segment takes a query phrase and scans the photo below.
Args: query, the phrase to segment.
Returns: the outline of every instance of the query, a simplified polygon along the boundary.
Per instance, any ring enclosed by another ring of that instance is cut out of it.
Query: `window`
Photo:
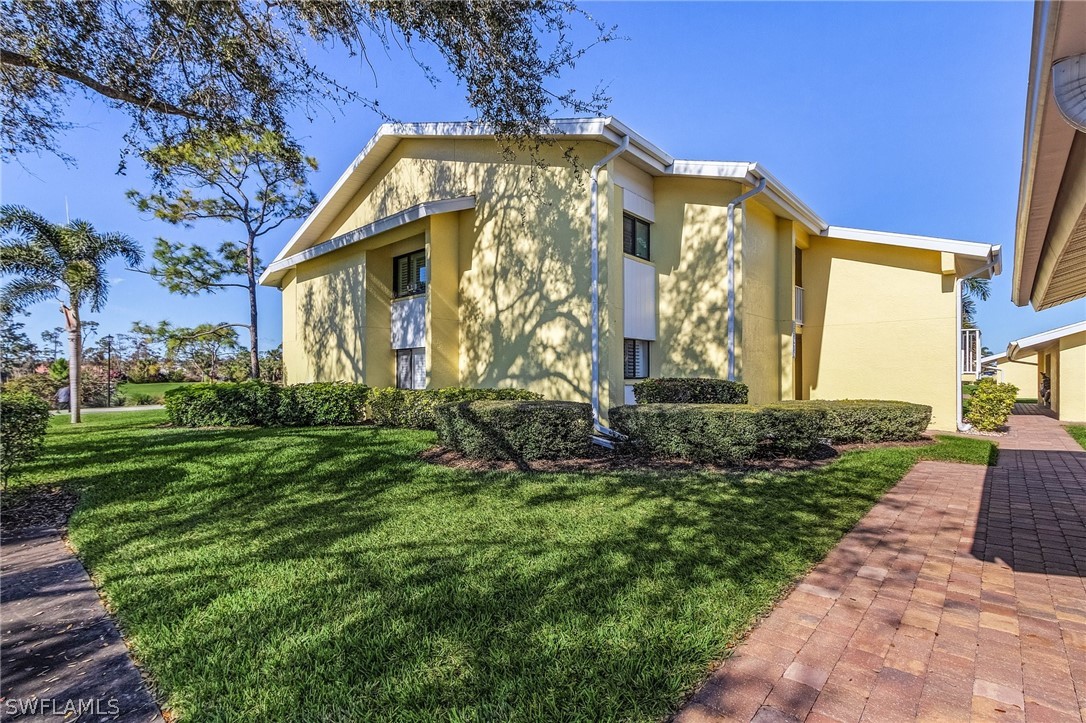
[[[393,296],[397,298],[425,293],[426,288],[425,251],[421,250],[393,258]]]
[[[649,356],[649,341],[633,339],[624,339],[624,379],[639,379],[648,377]]]
[[[416,348],[412,349],[396,349],[396,387],[404,389],[424,389],[426,385],[425,358],[425,348]]]
[[[650,259],[650,228],[647,222],[629,215],[623,215],[623,241],[625,253],[646,260]]]

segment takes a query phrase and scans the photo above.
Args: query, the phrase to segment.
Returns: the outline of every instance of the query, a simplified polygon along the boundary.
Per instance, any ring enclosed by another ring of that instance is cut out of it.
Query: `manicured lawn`
[[[142,394],[158,397],[162,396],[167,390],[191,384],[193,382],[172,382],[150,383],[133,383],[125,382],[117,386],[118,392],[125,395]]]
[[[935,445],[852,452],[819,471],[722,475],[704,473],[540,474],[463,472],[423,463],[416,454],[434,442],[432,433],[374,428],[197,430],[165,429],[163,412],[90,415],[78,429],[54,417],[45,455],[21,484],[67,481],[84,492],[70,525],[71,539],[108,598],[134,651],[176,713],[184,720],[654,720],[666,714],[789,583],[813,564],[920,458],[989,460],[990,442],[949,437]]]
[[[1086,425],[1067,425],[1065,428],[1072,437],[1086,450]]]

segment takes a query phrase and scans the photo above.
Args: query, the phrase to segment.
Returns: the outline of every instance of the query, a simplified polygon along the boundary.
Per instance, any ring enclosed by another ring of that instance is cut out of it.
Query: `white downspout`
[[[996,267],[1001,261],[1001,253],[997,250],[994,258],[984,266],[955,279],[954,289],[956,302],[956,358],[954,387],[956,396],[956,430],[961,431],[969,431],[973,429],[971,425],[965,423],[963,419],[963,403],[961,385],[961,379],[963,364],[962,336],[963,330],[962,284],[966,280],[980,275]]]
[[[601,168],[628,149],[630,140],[628,136],[624,136],[618,146],[592,166],[590,172],[590,230],[591,246],[590,253],[591,277],[591,402],[594,430],[601,436],[593,437],[594,441],[605,446],[613,447],[612,439],[621,439],[622,436],[602,424],[600,410],[600,330],[599,275],[599,242],[598,175]]]
[[[727,321],[727,378],[730,382],[735,380],[735,249],[735,208],[750,198],[762,192],[766,187],[767,183],[766,178],[761,178],[753,189],[735,198],[727,205],[727,265],[726,280],[728,316]]]

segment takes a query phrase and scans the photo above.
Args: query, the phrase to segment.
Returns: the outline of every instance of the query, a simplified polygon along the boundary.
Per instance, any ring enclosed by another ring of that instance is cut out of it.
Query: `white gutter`
[[[956,331],[955,341],[956,347],[956,363],[954,371],[954,386],[956,402],[956,430],[961,431],[972,431],[972,426],[965,423],[963,419],[963,401],[961,387],[961,376],[963,364],[962,335],[962,319],[963,315],[962,302],[962,283],[967,279],[976,277],[993,270],[998,274],[1001,264],[1001,252],[1000,247],[996,246],[991,260],[985,265],[971,272],[956,278],[954,285],[956,321],[955,327]]]
[[[727,327],[727,352],[728,356],[727,377],[729,381],[735,381],[735,252],[734,248],[735,238],[735,227],[734,214],[735,208],[750,198],[764,191],[767,185],[767,178],[761,178],[754,189],[742,194],[731,201],[727,207],[727,270],[726,281],[728,310]]]
[[[629,148],[630,136],[625,134],[618,146],[592,166],[590,173],[590,232],[591,246],[590,253],[591,275],[591,401],[594,428],[598,435],[593,437],[593,441],[607,447],[613,447],[613,440],[624,438],[602,424],[600,412],[600,335],[599,270],[599,237],[598,178],[599,170]]]

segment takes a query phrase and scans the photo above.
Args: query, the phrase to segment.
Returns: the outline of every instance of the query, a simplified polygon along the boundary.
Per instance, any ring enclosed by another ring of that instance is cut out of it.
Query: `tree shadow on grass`
[[[637,473],[525,475],[517,472],[476,474],[423,463],[416,453],[433,442],[431,433],[357,428],[311,430],[150,430],[102,433],[72,446],[95,461],[67,463],[55,451],[40,464],[76,478],[85,495],[72,523],[72,539],[103,586],[138,656],[174,704],[201,721],[239,718],[352,720],[420,718],[523,719],[646,719],[665,714],[784,586],[822,556],[914,461],[911,450],[880,450],[865,456],[848,455],[821,470],[786,474]]]

